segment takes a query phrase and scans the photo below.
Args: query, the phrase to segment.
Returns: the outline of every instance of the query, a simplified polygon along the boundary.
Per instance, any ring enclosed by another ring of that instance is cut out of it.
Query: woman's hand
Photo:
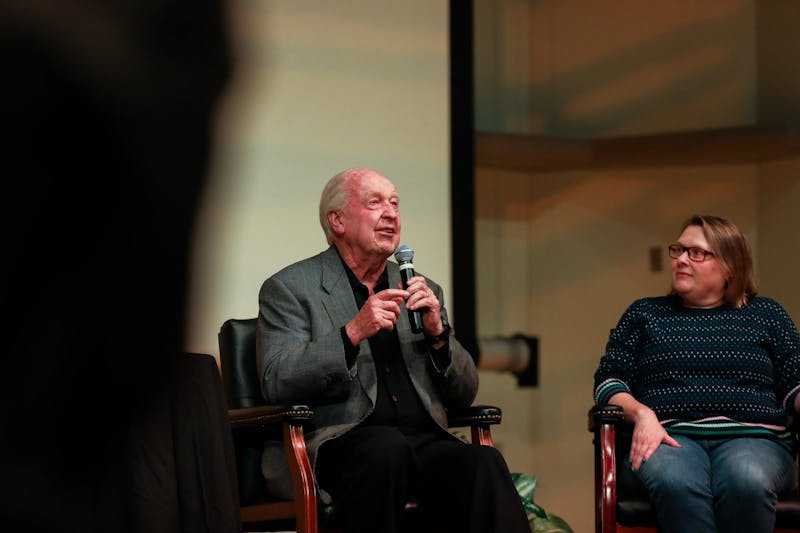
[[[635,399],[630,393],[620,392],[610,397],[607,403],[621,406],[627,420],[633,422],[634,428],[631,445],[630,459],[633,470],[638,470],[643,462],[647,461],[662,443],[676,447],[681,447],[679,443],[666,432],[653,410]]]
[[[641,404],[641,408],[637,409],[633,415],[634,428],[631,445],[630,459],[633,470],[638,470],[643,462],[647,461],[662,443],[676,447],[681,447],[679,443],[672,437],[667,432],[658,420],[654,412],[649,408]]]

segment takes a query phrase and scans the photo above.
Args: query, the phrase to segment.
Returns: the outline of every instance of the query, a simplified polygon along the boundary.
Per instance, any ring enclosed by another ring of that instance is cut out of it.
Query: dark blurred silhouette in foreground
[[[4,0],[0,8],[0,51],[4,82],[0,83],[2,197],[0,301],[5,310],[0,391],[0,528],[6,531],[127,531],[148,529],[138,515],[131,462],[142,428],[151,428],[151,419],[164,411],[181,357],[189,240],[194,211],[206,171],[210,145],[210,117],[229,74],[221,0],[123,0],[51,2]]]

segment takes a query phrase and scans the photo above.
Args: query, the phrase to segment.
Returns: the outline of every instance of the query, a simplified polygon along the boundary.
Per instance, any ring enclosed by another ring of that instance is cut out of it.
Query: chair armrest
[[[595,521],[599,531],[616,531],[617,484],[615,434],[617,426],[623,423],[623,410],[619,405],[594,405],[588,412],[588,430],[594,433],[593,443],[594,447],[595,517]]]
[[[448,412],[448,427],[461,427],[479,425],[487,426],[501,423],[502,419],[502,412],[500,408],[492,406],[482,405],[475,405],[462,410]]]
[[[240,433],[248,434],[247,438],[261,440],[266,435],[282,439],[291,475],[294,494],[293,501],[271,504],[274,509],[270,513],[268,519],[283,519],[294,517],[298,531],[309,531],[312,526],[317,524],[317,501],[313,473],[306,449],[303,426],[311,420],[314,414],[312,409],[305,405],[280,406],[274,405],[267,405],[246,408],[230,409],[228,412],[232,429]],[[241,518],[243,522],[248,523],[264,520],[265,512],[261,505],[243,506]]]
[[[471,429],[471,440],[473,444],[478,444],[488,446],[493,446],[493,442],[491,432],[491,425],[498,424],[502,421],[502,413],[500,409],[493,406],[479,405],[475,405],[462,410],[448,412],[448,427],[452,428],[469,426]]]
[[[267,405],[254,407],[233,409],[228,410],[232,429],[247,428],[267,428],[281,426],[285,421],[292,425],[303,425],[312,419],[313,415],[313,410],[304,405],[284,406]]]
[[[591,408],[588,413],[588,430],[591,432],[596,432],[604,424],[611,424],[616,425],[624,422],[623,414],[623,410],[621,406],[610,404],[606,404],[604,405],[596,405]]]

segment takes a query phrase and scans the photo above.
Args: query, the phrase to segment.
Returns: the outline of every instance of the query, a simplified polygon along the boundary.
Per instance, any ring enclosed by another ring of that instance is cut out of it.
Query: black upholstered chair
[[[229,319],[222,326],[219,333],[220,360],[223,380],[228,402],[235,449],[242,522],[245,531],[295,530],[299,533],[315,533],[322,529],[319,518],[326,524],[333,511],[330,507],[318,508],[313,472],[306,451],[303,428],[313,417],[313,410],[306,405],[284,406],[267,406],[261,394],[256,367],[255,331],[257,318],[244,319]],[[266,491],[260,465],[265,438],[282,438],[291,471],[295,497],[293,501],[277,500]],[[490,425],[501,423],[501,412],[499,408],[488,406],[474,406],[462,413],[449,413],[448,422],[450,427],[471,427],[472,443],[493,446]],[[416,512],[417,505],[410,501],[406,508]]]
[[[261,394],[255,356],[255,319],[238,320],[232,319],[224,323],[218,336],[222,377],[232,426],[242,525],[244,531],[262,531],[288,529],[296,529],[298,533],[317,533],[317,511],[316,492],[308,489],[313,474],[305,449],[303,426],[314,414],[307,406],[267,406]],[[268,438],[283,439],[295,487],[308,493],[292,501],[280,500],[269,495],[266,489],[260,466],[264,442]]]
[[[615,533],[656,531],[656,519],[644,485],[626,469],[617,469],[617,464],[621,464],[625,457],[629,456],[633,425],[623,420],[622,408],[615,405],[593,406],[589,411],[588,421],[589,431],[593,432],[595,475],[595,533]],[[776,511],[776,532],[800,531],[800,493],[795,493],[778,500]],[[793,433],[797,441],[797,425],[795,425]]]

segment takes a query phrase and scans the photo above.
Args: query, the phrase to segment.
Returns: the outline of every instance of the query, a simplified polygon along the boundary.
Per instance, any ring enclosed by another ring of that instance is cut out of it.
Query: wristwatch
[[[443,326],[443,330],[438,335],[432,336],[426,336],[427,341],[432,345],[436,344],[441,341],[445,341],[448,340],[451,332],[451,327],[449,323],[445,317],[441,317],[441,321]]]

